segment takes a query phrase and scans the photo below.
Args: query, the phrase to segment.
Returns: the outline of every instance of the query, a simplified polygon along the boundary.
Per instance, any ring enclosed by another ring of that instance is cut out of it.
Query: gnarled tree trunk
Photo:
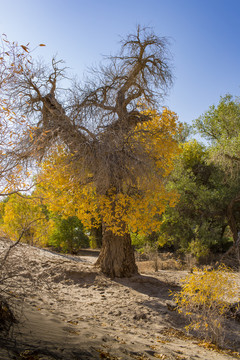
[[[104,274],[113,278],[116,277],[129,277],[134,274],[139,273],[135,262],[134,249],[131,243],[130,233],[126,233],[123,235],[116,235],[110,230],[103,226],[103,231],[102,246],[99,257],[95,265],[100,267],[101,270]]]

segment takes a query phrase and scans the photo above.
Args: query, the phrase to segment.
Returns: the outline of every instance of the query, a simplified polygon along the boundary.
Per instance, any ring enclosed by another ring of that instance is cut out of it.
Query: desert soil
[[[119,359],[128,360],[133,359],[200,360],[217,359],[222,360],[240,358],[240,323],[230,319],[228,325],[229,330],[225,342],[226,347],[231,347],[232,351],[218,351],[213,348],[204,346],[197,338],[184,335],[185,319],[171,308],[169,291],[177,291],[180,287],[180,280],[187,275],[187,271],[162,270],[145,273],[127,279],[109,279],[99,272],[93,265],[97,257],[89,256],[66,257],[48,251],[21,244],[12,249],[1,271],[0,288],[0,294],[5,294],[18,320],[11,328],[9,333],[0,332],[0,359],[26,359],[30,360],[41,359]],[[0,239],[0,254],[2,258],[11,244],[7,239]],[[139,268],[144,268],[142,263]]]

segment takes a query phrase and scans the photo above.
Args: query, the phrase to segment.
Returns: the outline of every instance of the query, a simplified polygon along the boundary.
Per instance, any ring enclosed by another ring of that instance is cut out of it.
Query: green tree
[[[183,152],[176,162],[175,168],[170,178],[168,186],[176,190],[180,195],[180,200],[174,208],[167,208],[163,216],[163,222],[160,229],[160,234],[159,243],[163,245],[167,242],[173,244],[175,248],[182,252],[190,252],[197,257],[207,254],[211,248],[216,248],[219,250],[225,246],[228,240],[224,234],[228,224],[227,215],[227,206],[232,193],[237,190],[225,183],[224,172],[213,164],[209,164],[209,150],[195,140],[187,142],[183,146]]]
[[[210,142],[210,157],[215,166],[219,166],[225,173],[225,181],[228,188],[232,190],[229,197],[227,207],[227,212],[228,222],[232,232],[235,243],[238,238],[238,233],[240,229],[240,223],[239,219],[240,211],[240,192],[239,181],[240,173],[239,169],[240,161],[240,103],[239,98],[234,98],[230,95],[227,95],[221,98],[217,106],[212,105],[208,111],[198,118],[195,122],[195,126],[198,132]]]
[[[206,140],[210,141],[211,146],[215,146],[219,149],[220,143],[223,147],[221,153],[224,154],[229,154],[230,158],[232,156],[230,154],[234,155],[240,154],[239,146],[238,148],[236,141],[239,140],[240,126],[240,103],[239,98],[233,98],[233,96],[229,94],[221,98],[217,106],[213,105],[203,114],[194,122],[194,126],[197,130]],[[240,155],[239,158],[240,161]]]

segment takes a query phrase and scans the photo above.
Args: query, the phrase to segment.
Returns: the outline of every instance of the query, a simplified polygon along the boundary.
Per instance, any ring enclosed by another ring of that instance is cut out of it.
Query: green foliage
[[[132,244],[138,252],[143,253],[154,251],[157,251],[158,246],[158,242],[159,234],[155,232],[150,233],[152,234],[145,234],[131,233],[131,238]]]
[[[203,258],[205,258],[209,253],[209,246],[203,240],[203,236],[202,238],[197,237],[189,243],[188,250],[190,253],[191,254],[198,259]]]
[[[195,121],[195,126],[198,132],[205,138],[210,141],[211,147],[211,156],[214,162],[221,165],[226,170],[233,170],[237,167],[238,172],[238,164],[240,160],[240,102],[239,98],[234,98],[230,95],[226,95],[225,97],[221,97],[219,104],[216,106],[212,105],[208,111],[206,112]]]
[[[187,276],[183,281],[182,290],[179,292],[174,294],[174,299],[177,304],[179,313],[183,313],[189,320],[189,325],[185,327],[188,330],[197,330],[198,334],[218,345],[222,345],[224,338],[224,319],[230,303],[236,300],[238,294],[238,290],[236,282],[236,275],[224,266],[220,266],[217,270],[210,271],[205,267],[202,271],[196,268],[193,269],[193,273]]]
[[[142,252],[144,251],[144,247],[146,244],[146,236],[141,234],[133,233],[131,233],[131,236],[132,244],[135,248],[137,251]]]
[[[225,230],[227,226],[226,208],[231,195],[235,188],[229,188],[229,184],[225,184],[224,175],[221,169],[208,162],[209,158],[209,151],[202,145],[195,141],[191,141],[183,145],[183,151],[176,163],[175,168],[169,180],[168,185],[170,188],[176,190],[180,195],[180,199],[174,208],[168,207],[162,218],[162,224],[160,228],[160,244],[173,244],[177,250],[184,253],[188,252],[199,258],[207,255],[211,248],[220,249],[229,239],[225,237]]]
[[[232,233],[234,241],[236,242],[238,238],[238,233],[240,229],[240,195],[239,181],[240,175],[240,167],[239,169],[240,160],[240,102],[239,98],[234,98],[230,95],[227,95],[220,99],[218,106],[211,106],[209,110],[195,121],[195,126],[201,135],[210,141],[209,156],[209,160],[222,171],[225,184],[223,197],[228,200],[225,212],[227,213],[228,223]],[[223,183],[222,179],[219,186]]]
[[[229,140],[234,138],[238,138],[239,134],[240,126],[240,104],[239,99],[232,96],[228,94],[224,97],[221,97],[218,106],[211,105],[209,110],[199,117],[195,122],[195,126],[199,133],[207,139],[214,143],[216,143],[224,139]]]
[[[192,126],[184,122],[183,124],[182,122],[182,127],[181,131],[180,131],[175,134],[175,138],[179,144],[183,143],[189,140],[189,139],[193,132]]]
[[[55,227],[50,237],[48,244],[63,252],[77,253],[81,248],[85,248],[89,247],[89,240],[88,236],[84,233],[84,229],[83,225],[79,219],[75,216],[71,216],[65,219],[59,216],[55,221]]]
[[[83,226],[80,220],[75,216],[69,217],[65,219],[58,215],[49,212],[47,205],[34,200],[35,197],[28,196],[23,198],[15,194],[9,197],[6,202],[0,202],[0,220],[2,216],[2,227],[7,234],[13,239],[17,239],[24,229],[23,241],[31,245],[52,246],[61,251],[66,252],[75,253],[82,247],[89,247],[89,241],[88,237],[84,232]]]

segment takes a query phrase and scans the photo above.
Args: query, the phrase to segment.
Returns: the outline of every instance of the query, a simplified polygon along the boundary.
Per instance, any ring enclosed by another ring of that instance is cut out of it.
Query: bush
[[[133,245],[135,249],[141,253],[145,252],[144,251],[144,250],[146,243],[146,237],[145,235],[141,235],[136,233],[131,233],[131,237],[132,245]]]
[[[73,254],[78,252],[81,248],[85,248],[89,247],[89,240],[88,236],[84,233],[84,229],[83,225],[79,219],[75,216],[71,216],[65,219],[58,217],[55,221],[56,225],[50,238],[48,244],[53,247],[60,251],[64,252],[68,252]]]
[[[218,345],[222,345],[224,338],[224,321],[231,302],[233,302],[238,293],[235,277],[235,274],[222,264],[218,269],[209,271],[205,266],[202,271],[194,268],[193,273],[185,278],[183,282],[182,290],[174,295],[173,299],[177,304],[179,313],[183,313],[189,320],[189,324],[186,328],[186,330],[196,330],[200,336],[208,340],[209,340]]]
[[[132,244],[136,250],[140,253],[147,253],[152,252],[156,253],[157,250],[159,245],[159,235],[157,232],[153,232],[149,234],[145,234],[131,233],[131,238]]]

